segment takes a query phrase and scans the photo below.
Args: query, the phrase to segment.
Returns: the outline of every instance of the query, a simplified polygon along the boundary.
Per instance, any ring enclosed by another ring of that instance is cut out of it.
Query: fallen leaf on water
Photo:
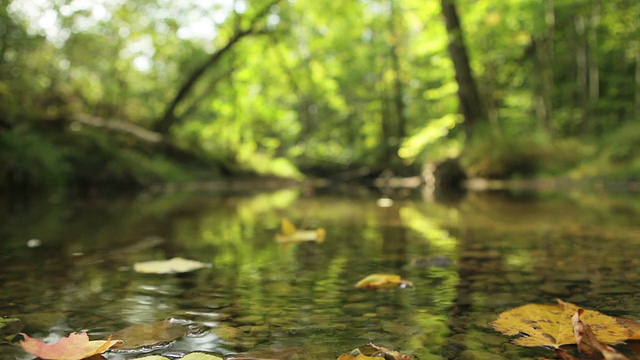
[[[401,276],[397,275],[387,274],[371,274],[363,279],[356,283],[355,287],[367,289],[387,289],[399,287],[409,287],[413,286],[413,282],[406,280],[402,280]]]
[[[313,241],[321,243],[325,240],[326,235],[326,231],[324,228],[320,228],[313,230],[300,230],[296,228],[296,226],[287,219],[281,219],[281,234],[276,234],[276,241],[283,243],[293,243],[298,242]]]
[[[113,336],[122,340],[122,343],[115,346],[113,350],[118,351],[134,351],[141,348],[160,348],[168,345],[175,340],[185,335],[186,331],[185,327],[181,324],[166,320],[158,322],[145,324],[136,324],[115,332]]]
[[[139,262],[134,264],[134,271],[141,273],[167,274],[178,273],[185,273],[212,266],[209,264],[197,261],[176,257],[169,260]]]
[[[557,348],[564,344],[576,344],[571,317],[580,309],[575,305],[558,299],[558,304],[529,304],[503,312],[493,324],[494,329],[506,335],[524,335],[515,339],[514,343],[523,346],[549,346]],[[591,310],[585,310],[581,318],[590,323],[599,340],[607,344],[615,344],[637,336],[640,330],[640,324],[630,320],[616,318]]]
[[[97,354],[100,354],[120,342],[120,340],[113,340],[109,339],[105,341],[90,341],[87,333],[71,333],[68,337],[60,339],[56,344],[47,344],[40,340],[32,338],[23,333],[24,340],[20,342],[23,349],[27,352],[43,359],[68,360],[77,360],[84,359]]]
[[[581,320],[580,316],[584,313],[584,309],[579,309],[572,317],[572,323],[574,332],[575,340],[578,346],[579,351],[589,355],[595,355],[593,354],[601,353],[606,360],[629,360],[627,357],[619,353],[613,348],[599,341],[593,330],[589,324]]]
[[[354,349],[349,353],[342,354],[337,360],[378,360],[382,359],[395,360],[410,360],[414,358],[412,355],[403,354],[397,351],[393,351],[376,345],[372,343],[368,343],[366,346],[359,348]]]
[[[186,355],[180,358],[180,360],[223,360],[222,358],[209,354],[199,352],[195,352]],[[138,360],[176,360],[175,356],[170,359],[170,358],[163,356],[155,355],[151,355],[153,356],[148,356],[135,359]]]

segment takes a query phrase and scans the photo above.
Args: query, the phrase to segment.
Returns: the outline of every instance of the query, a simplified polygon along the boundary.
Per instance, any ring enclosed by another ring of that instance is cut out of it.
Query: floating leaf
[[[297,229],[295,225],[289,220],[285,218],[281,219],[281,231],[283,235],[290,235],[296,232]]]
[[[406,280],[402,280],[401,276],[397,275],[385,274],[371,274],[358,282],[355,286],[360,288],[369,289],[387,289],[399,287],[409,287],[413,286],[413,282]]]
[[[122,339],[123,343],[116,346],[113,350],[118,351],[134,351],[142,348],[149,349],[161,348],[170,345],[171,342],[185,335],[186,331],[185,327],[181,324],[170,321],[162,321],[154,323],[133,325],[118,331],[112,335],[118,339]]]
[[[195,352],[186,355],[179,359],[184,360],[223,360],[222,358],[209,354],[199,352]],[[170,359],[164,356],[152,355],[153,356],[148,356],[136,359],[137,360],[175,360],[175,358]]]
[[[558,305],[538,304],[529,304],[503,312],[493,324],[494,329],[506,335],[515,335],[520,334],[525,335],[514,340],[516,344],[524,346],[544,346],[559,347],[563,345],[576,343],[572,323],[572,316],[579,310],[576,305],[558,300]],[[592,324],[593,330],[600,341],[609,344],[615,344],[634,337],[640,332],[640,324],[624,319],[614,318],[592,310],[585,310],[582,318]]]
[[[281,234],[276,234],[276,241],[283,243],[293,243],[298,242],[313,241],[321,243],[325,240],[326,235],[326,231],[324,228],[320,228],[313,230],[298,230],[294,224],[287,219],[281,219]]]
[[[403,354],[397,351],[393,351],[376,345],[372,343],[370,343],[365,346],[360,348],[355,349],[349,353],[342,354],[337,360],[377,360],[381,359],[398,360],[410,360],[414,358],[412,355]]]
[[[109,339],[105,341],[89,341],[89,336],[85,333],[71,333],[68,337],[60,339],[56,344],[47,344],[40,340],[32,338],[23,333],[24,340],[20,342],[23,349],[27,352],[43,359],[68,360],[77,360],[84,359],[97,354],[100,354],[121,341]]]
[[[176,273],[182,273],[189,272],[204,268],[210,267],[211,264],[204,263],[197,261],[176,257],[168,260],[140,262],[134,264],[134,271],[141,273],[169,274]]]

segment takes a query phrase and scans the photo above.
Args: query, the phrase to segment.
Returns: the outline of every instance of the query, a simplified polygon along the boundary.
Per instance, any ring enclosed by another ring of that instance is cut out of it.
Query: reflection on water
[[[498,312],[530,302],[552,302],[556,297],[613,315],[640,319],[640,232],[637,223],[640,201],[632,196],[614,196],[602,194],[473,194],[445,204],[424,199],[420,194],[381,202],[374,193],[303,195],[297,190],[285,190],[267,194],[226,197],[194,193],[58,204],[41,204],[0,214],[0,316],[20,317],[29,335],[52,340],[74,331],[87,331],[97,339],[131,325],[151,323],[170,318],[181,319],[197,330],[155,353],[180,355],[197,349],[227,356],[236,355],[283,359],[332,359],[370,341],[427,359],[552,357],[548,350],[519,348],[490,328]],[[213,267],[184,275],[154,275],[133,273],[133,262],[166,259],[177,256],[211,263]],[[325,242],[279,243],[274,240],[282,217],[310,229],[322,227],[328,230]],[[354,288],[356,282],[370,273],[396,273],[416,284],[414,288],[371,292]],[[0,358],[31,359],[18,348],[0,343]],[[129,359],[142,356],[134,354],[107,354],[107,359]]]

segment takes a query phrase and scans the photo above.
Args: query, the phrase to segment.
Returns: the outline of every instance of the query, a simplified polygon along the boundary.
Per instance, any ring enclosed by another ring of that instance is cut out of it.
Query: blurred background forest
[[[638,180],[640,174],[640,84],[640,3],[636,0],[353,0],[345,1],[323,0],[3,0],[0,10],[0,187],[4,189],[137,188],[159,183],[217,179],[254,174],[295,178],[333,174],[376,177],[386,168],[402,175],[417,174],[427,165],[456,157],[469,175],[500,179],[545,176]]]

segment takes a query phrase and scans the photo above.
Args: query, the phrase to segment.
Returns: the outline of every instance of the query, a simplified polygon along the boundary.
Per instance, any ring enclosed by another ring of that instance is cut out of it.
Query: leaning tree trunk
[[[454,0],[441,0],[442,11],[445,21],[446,27],[449,37],[449,41],[448,50],[455,69],[455,75],[458,86],[458,95],[460,103],[460,110],[465,120],[465,128],[468,138],[472,136],[473,130],[476,125],[486,119],[481,102],[477,86],[473,76],[467,51],[464,41],[460,21]]]
[[[154,130],[161,134],[166,135],[176,122],[178,122],[178,118],[176,115],[176,109],[187,97],[190,93],[195,85],[209,69],[213,68],[219,63],[221,58],[238,44],[243,38],[248,36],[257,32],[256,28],[259,20],[264,19],[272,7],[282,0],[272,0],[269,4],[260,11],[251,21],[249,26],[245,29],[237,29],[235,34],[228,40],[227,44],[214,53],[203,63],[192,72],[179,89],[175,97],[169,103],[161,119],[154,125]]]

